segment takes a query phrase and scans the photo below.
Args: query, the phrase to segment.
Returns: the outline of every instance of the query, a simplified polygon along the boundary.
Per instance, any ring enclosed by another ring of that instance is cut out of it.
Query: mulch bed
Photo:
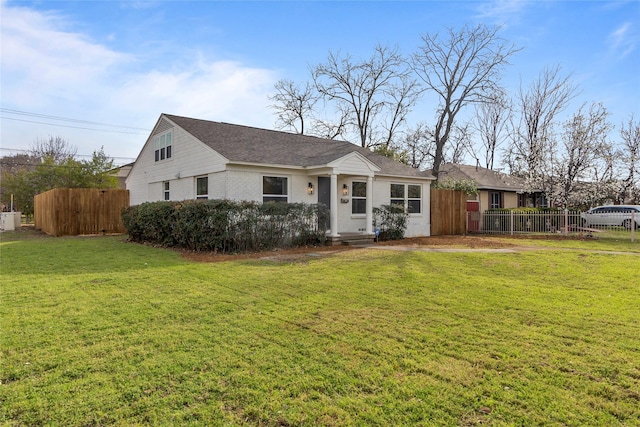
[[[555,235],[533,236],[494,236],[478,235],[456,236],[443,236],[418,237],[374,243],[374,245],[389,246],[426,247],[447,247],[477,249],[495,249],[519,247],[518,240],[529,239],[576,239],[572,237]],[[181,251],[183,257],[196,262],[221,262],[250,259],[261,259],[275,261],[294,261],[315,256],[329,255],[333,253],[359,249],[359,247],[342,245],[332,246],[304,247],[283,249],[251,253],[235,254],[226,254],[207,252],[199,252]]]

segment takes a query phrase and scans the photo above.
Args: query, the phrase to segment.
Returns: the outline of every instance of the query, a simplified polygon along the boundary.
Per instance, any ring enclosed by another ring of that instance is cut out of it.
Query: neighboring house
[[[500,172],[477,166],[454,164],[443,164],[440,168],[439,180],[454,179],[474,180],[477,184],[478,194],[469,196],[468,203],[468,210],[476,210],[482,212],[488,209],[498,208],[541,207],[546,207],[546,200],[542,192],[526,192],[525,179],[508,175]],[[478,207],[472,207],[473,203],[477,203]]]
[[[112,174],[118,178],[118,188],[122,189],[126,189],[126,179],[129,173],[132,168],[134,163],[129,163],[113,169]]]
[[[162,114],[136,160],[126,180],[132,206],[149,201],[199,199],[228,199],[233,200],[322,203],[330,208],[329,235],[336,238],[345,233],[372,234],[373,207],[385,204],[403,204],[410,214],[406,236],[430,236],[430,184],[434,178],[430,175],[350,143],[250,127]]]

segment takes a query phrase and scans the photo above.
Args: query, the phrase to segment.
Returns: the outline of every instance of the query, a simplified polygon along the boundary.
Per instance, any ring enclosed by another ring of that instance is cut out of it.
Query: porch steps
[[[346,245],[350,246],[365,245],[369,245],[373,243],[375,238],[374,234],[369,235],[365,234],[357,233],[341,233],[338,237],[334,237],[330,238],[330,245]]]

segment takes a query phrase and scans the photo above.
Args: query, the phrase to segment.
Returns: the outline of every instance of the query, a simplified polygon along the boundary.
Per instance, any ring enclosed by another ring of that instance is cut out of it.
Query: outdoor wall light
[[[314,187],[312,183],[310,181],[308,184],[307,191],[309,195],[313,195],[314,191]]]
[[[347,184],[343,184],[342,190],[342,194],[345,196],[347,196],[349,193],[349,186]]]

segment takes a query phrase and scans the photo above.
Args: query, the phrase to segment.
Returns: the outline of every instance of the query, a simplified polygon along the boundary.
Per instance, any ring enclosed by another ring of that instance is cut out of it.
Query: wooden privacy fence
[[[71,235],[82,235],[114,233],[126,233],[122,220],[121,215],[122,209],[129,207],[129,191],[120,189],[109,189],[105,190],[84,188],[56,188],[35,196],[34,203],[34,217],[35,227],[50,235],[56,236]]]
[[[459,190],[437,189],[431,188],[431,236],[446,235],[462,235],[466,233],[466,202],[467,196],[465,192]]]

